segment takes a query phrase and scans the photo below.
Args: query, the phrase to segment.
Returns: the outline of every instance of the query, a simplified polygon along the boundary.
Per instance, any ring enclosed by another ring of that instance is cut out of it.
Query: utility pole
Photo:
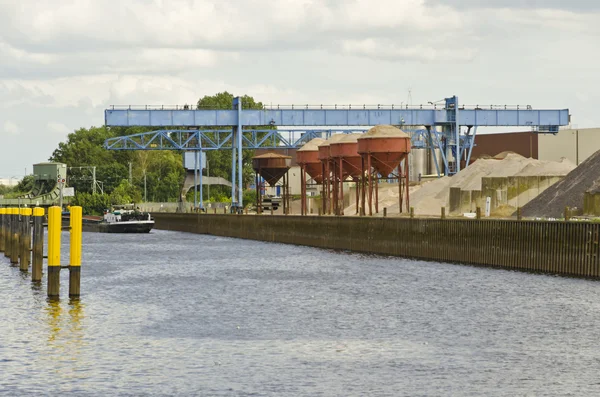
[[[132,162],[129,162],[129,184],[132,185]]]
[[[93,178],[92,185],[92,192],[95,196],[96,192],[96,166],[93,166],[92,169],[92,174]]]
[[[209,165],[209,161],[207,158],[206,162],[207,174],[207,199],[210,203],[210,182]]]
[[[143,173],[144,175],[144,202],[147,202],[147,193],[146,176],[146,171],[145,168]]]
[[[198,157],[196,152],[194,152],[194,212],[198,206],[197,194],[198,190],[198,185],[197,187],[198,181],[198,173],[197,175],[198,167]]]

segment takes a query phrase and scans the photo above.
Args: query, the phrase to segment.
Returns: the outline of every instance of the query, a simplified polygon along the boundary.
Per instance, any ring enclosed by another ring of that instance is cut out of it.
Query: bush
[[[112,205],[128,204],[140,202],[142,198],[140,190],[136,186],[132,185],[126,180],[122,180],[120,184],[116,187],[110,195],[110,201]]]
[[[244,207],[255,206],[257,202],[256,197],[256,190],[248,189],[243,192],[243,203]]]
[[[106,194],[99,194],[83,193],[77,192],[71,201],[70,205],[77,206],[81,206],[84,215],[102,215],[105,209],[109,209],[111,205],[110,196]]]

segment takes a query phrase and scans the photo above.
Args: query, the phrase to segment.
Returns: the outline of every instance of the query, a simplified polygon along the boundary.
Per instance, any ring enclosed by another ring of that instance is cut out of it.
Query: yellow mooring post
[[[43,208],[37,207],[33,209],[33,245],[32,268],[32,282],[41,282],[42,277],[43,257],[43,250],[44,228],[43,224],[45,212]]]
[[[59,298],[60,282],[60,255],[61,241],[62,219],[61,208],[57,206],[51,206],[48,211],[48,270],[47,268],[48,278],[47,295],[51,298]]]
[[[23,208],[21,211],[21,224],[20,247],[20,270],[26,272],[28,271],[30,263],[31,251],[31,226],[30,222],[32,213],[32,208]]]
[[[70,209],[70,264],[69,271],[70,275],[69,284],[69,298],[79,298],[80,294],[81,259],[82,241],[82,206],[72,206]]]
[[[5,241],[4,236],[5,232],[6,212],[5,208],[0,208],[0,252],[4,252],[5,250]]]
[[[11,228],[12,212],[12,208],[5,208],[5,232],[4,236],[5,244],[4,256],[8,258],[9,258],[12,252],[11,249],[11,243],[12,239]]]
[[[11,237],[12,235],[11,244],[11,248],[10,261],[12,265],[18,264],[19,248],[19,226],[20,218],[19,214],[20,212],[19,208],[12,208]]]

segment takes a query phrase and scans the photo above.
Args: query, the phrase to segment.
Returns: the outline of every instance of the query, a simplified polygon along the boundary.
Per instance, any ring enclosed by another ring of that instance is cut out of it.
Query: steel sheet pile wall
[[[155,213],[157,229],[181,231],[317,247],[432,260],[473,264],[477,265],[594,278],[600,277],[599,249],[600,224],[575,222],[513,221],[505,220],[461,220],[324,217],[214,215]]]

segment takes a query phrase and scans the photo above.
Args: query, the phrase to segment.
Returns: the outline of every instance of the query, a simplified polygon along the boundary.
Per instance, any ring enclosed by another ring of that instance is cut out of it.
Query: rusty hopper
[[[327,140],[322,143],[318,148],[318,156],[322,164],[323,186],[324,192],[322,196],[322,203],[323,213],[331,213],[332,208],[330,198],[332,191],[332,185],[334,181],[333,174],[333,162],[330,153],[330,145],[344,138],[344,134],[334,134]]]
[[[346,134],[339,140],[330,144],[330,156],[335,159],[342,162],[342,168],[344,176],[359,177],[361,174],[361,156],[358,152],[358,139],[364,134],[356,133],[351,134]]]
[[[330,151],[330,145],[343,139],[345,134],[333,134],[329,139],[324,141],[323,143],[318,146],[318,156],[320,161],[326,161],[330,160],[331,156]]]
[[[297,162],[300,166],[301,170],[301,215],[307,215],[307,174],[318,184],[322,184],[323,180],[323,165],[319,158],[319,150],[318,146],[326,141],[321,138],[314,138],[299,149],[296,153]]]
[[[262,155],[253,157],[252,162],[254,171],[260,175],[271,186],[275,186],[280,179],[285,175],[291,166],[291,156],[287,156],[274,153],[267,153]]]
[[[322,183],[323,179],[321,162],[319,158],[319,146],[326,141],[321,138],[314,138],[297,150],[296,154],[297,162],[300,166],[304,167],[306,173],[317,183]]]
[[[370,153],[372,157],[372,166],[377,172],[383,176],[389,175],[396,168],[409,153],[411,148],[410,137],[400,129],[390,125],[380,125],[372,128],[366,133],[358,139],[358,152],[362,155]]]
[[[339,141],[330,144],[330,154],[334,168],[332,172],[334,184],[333,195],[334,199],[333,204],[333,212],[338,215],[343,215],[344,201],[344,181],[350,176],[354,180],[358,180],[362,173],[362,156],[357,152],[358,146],[358,140],[363,134],[357,133],[344,135]],[[357,196],[356,199],[358,203],[359,193],[358,187],[356,191]]]
[[[257,213],[261,214],[263,207],[262,192],[262,188],[259,176],[263,178],[270,186],[275,186],[283,177],[283,190],[282,197],[283,211],[284,215],[288,215],[290,206],[288,190],[288,180],[287,175],[288,171],[291,166],[291,156],[289,156],[273,153],[268,153],[251,158],[252,162],[253,168],[256,173]],[[272,214],[273,209],[272,200],[270,205]]]
[[[399,188],[399,208],[402,213],[403,194],[403,183],[405,188],[406,200],[406,209],[409,210],[409,187],[408,182],[409,168],[406,160],[411,148],[410,137],[400,129],[390,125],[379,125],[372,128],[366,133],[358,139],[358,152],[362,157],[362,170],[367,172],[367,177],[366,179],[363,172],[362,183],[362,214],[366,214],[365,201],[365,191],[368,183],[368,197],[369,215],[372,215],[372,206],[373,186],[375,183],[375,212],[378,212],[378,196],[377,183],[380,175],[384,178],[392,174],[396,170]],[[404,161],[404,167],[399,166]]]

